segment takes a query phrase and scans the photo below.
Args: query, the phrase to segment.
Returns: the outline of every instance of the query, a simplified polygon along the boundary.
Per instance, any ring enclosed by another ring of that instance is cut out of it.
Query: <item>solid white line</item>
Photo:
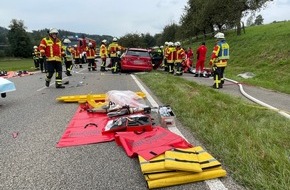
[[[159,105],[158,104],[148,92],[138,80],[135,76],[136,75],[131,74],[131,76],[141,90],[142,92],[146,94],[146,97],[152,106],[153,107],[159,107]],[[214,179],[210,180],[205,180],[205,182],[211,190],[227,190],[227,189],[222,182],[218,179]],[[186,140],[187,140],[178,129],[177,127],[168,127],[169,130],[174,133],[181,136],[182,137]]]

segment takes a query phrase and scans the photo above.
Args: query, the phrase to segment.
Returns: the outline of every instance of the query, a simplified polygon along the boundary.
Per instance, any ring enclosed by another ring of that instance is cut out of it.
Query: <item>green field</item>
[[[24,70],[31,71],[35,70],[34,65],[33,59],[21,59],[7,58],[3,58],[1,59],[0,60],[0,72],[1,70],[6,71],[15,71]]]

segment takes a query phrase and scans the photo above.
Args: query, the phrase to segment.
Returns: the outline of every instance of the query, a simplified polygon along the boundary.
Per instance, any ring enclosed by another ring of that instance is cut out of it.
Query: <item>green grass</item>
[[[228,171],[238,183],[250,189],[257,190],[262,190],[289,189],[290,185],[290,121],[275,112],[257,107],[256,107],[241,100],[219,92],[210,88],[206,88],[195,83],[187,80],[160,72],[152,72],[144,75],[138,75],[141,80],[145,83],[164,104],[170,104],[174,111],[179,121],[186,127],[190,128],[195,135],[217,159],[221,161]]]
[[[22,70],[33,71],[34,69],[34,63],[32,58],[30,59],[21,59],[5,58],[1,58],[0,61],[0,70],[9,71],[15,71]]]

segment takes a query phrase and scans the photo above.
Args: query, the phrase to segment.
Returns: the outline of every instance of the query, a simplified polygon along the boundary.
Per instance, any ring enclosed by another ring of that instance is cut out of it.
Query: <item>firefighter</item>
[[[96,55],[95,48],[94,49],[93,44],[90,42],[89,41],[86,53],[86,57],[88,64],[88,69],[89,71],[93,70],[91,71],[96,71],[97,68],[95,60],[95,53]]]
[[[116,73],[120,70],[119,59],[121,48],[117,42],[117,38],[115,37],[114,36],[113,41],[110,45],[109,43],[108,50],[109,57],[111,58],[111,66],[112,64],[111,69],[112,73]]]
[[[186,56],[186,54],[184,50],[181,46],[181,43],[180,42],[176,42],[175,44],[176,48],[176,59],[174,63],[175,65],[176,71],[176,75],[181,75],[183,74],[182,65],[185,60]]]
[[[100,55],[102,61],[100,70],[101,72],[106,71],[106,60],[108,53],[106,45],[107,41],[106,40],[102,40],[100,48],[99,56]]]
[[[168,47],[165,53],[165,59],[167,60],[168,70],[169,73],[174,74],[174,65],[176,54],[176,48],[174,47],[174,43],[172,42],[168,42]]]
[[[204,64],[206,59],[207,47],[205,46],[205,42],[202,42],[200,46],[198,48],[196,52],[197,56],[196,70],[195,77],[203,77],[204,75],[203,76],[204,70]]]
[[[169,70],[166,57],[166,53],[168,49],[168,42],[165,42],[163,49],[163,62],[162,67],[164,67],[164,71],[166,72],[170,71]]]
[[[229,60],[229,45],[226,41],[225,38],[224,33],[219,32],[214,36],[217,40],[216,46],[215,44],[211,57],[209,65],[213,67],[212,68],[214,77],[214,83],[213,88],[214,88],[218,89],[223,87],[224,79],[223,77],[225,68],[226,68],[228,60]]]
[[[61,40],[57,37],[58,33],[58,29],[52,28],[48,31],[49,35],[48,36],[42,39],[39,46],[41,55],[45,56],[47,64],[47,70],[48,70],[45,81],[46,81],[45,84],[48,88],[49,87],[51,79],[54,73],[55,72],[56,72],[55,79],[55,84],[56,88],[66,88],[62,84],[62,45]]]
[[[80,61],[80,53],[79,49],[77,45],[74,45],[73,50],[72,48],[72,52],[74,63],[76,67],[79,66],[79,68],[82,68],[82,65],[80,63],[81,59]]]
[[[33,49],[34,49],[32,54],[34,63],[35,70],[39,70],[39,61],[40,53],[37,46],[34,46]]]
[[[66,75],[68,76],[72,76],[71,71],[73,66],[72,63],[72,51],[69,45],[71,42],[68,38],[64,39],[63,43],[64,45],[62,46],[63,54],[62,52],[63,58],[63,60],[65,64],[66,71]]]

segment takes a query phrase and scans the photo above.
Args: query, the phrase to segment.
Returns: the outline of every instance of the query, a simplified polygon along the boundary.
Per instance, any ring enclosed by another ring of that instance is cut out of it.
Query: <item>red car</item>
[[[121,57],[120,63],[121,69],[121,71],[151,71],[153,68],[152,63],[152,59],[147,49],[139,48],[128,48]]]

